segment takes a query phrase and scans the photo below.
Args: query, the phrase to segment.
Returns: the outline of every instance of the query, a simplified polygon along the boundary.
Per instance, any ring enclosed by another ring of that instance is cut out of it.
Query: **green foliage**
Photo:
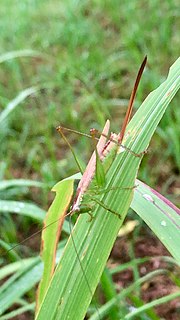
[[[24,164],[23,171],[25,176],[32,169],[41,180],[54,184],[58,181],[57,176],[65,177],[73,173],[76,168],[76,164],[72,162],[69,154],[64,157],[64,146],[59,144],[59,138],[53,129],[60,124],[82,131],[87,132],[87,128],[97,125],[100,130],[105,119],[111,117],[115,132],[119,129],[132,87],[134,76],[144,55],[148,54],[148,66],[138,92],[136,106],[139,106],[145,96],[162,81],[169,67],[178,56],[178,18],[176,14],[178,7],[177,1],[156,4],[153,0],[149,1],[146,8],[143,1],[129,1],[125,3],[117,1],[95,1],[91,2],[57,1],[42,0],[30,2],[26,0],[22,3],[2,0],[0,16],[1,35],[0,44],[1,49],[0,100],[3,109],[22,91],[33,86],[47,87],[36,93],[36,97],[30,96],[12,115],[6,127],[7,138],[1,142],[1,149],[7,165],[5,172],[6,177],[13,177],[13,172],[9,172],[9,168],[15,167],[19,163],[18,169],[22,170],[20,162]],[[176,129],[171,119],[180,118],[177,100],[174,100],[171,107],[160,126],[161,132],[168,132],[163,137],[165,153],[163,157],[168,160],[168,171],[173,172],[177,167],[177,148],[172,147],[177,138]],[[160,166],[161,157],[158,153],[158,148],[162,141],[157,136],[153,143],[149,159],[144,161],[140,176],[154,187],[157,179],[163,184],[167,174],[165,169]],[[88,153],[86,140],[71,135],[71,140],[76,144],[78,151],[84,162]],[[169,144],[169,129],[172,136],[176,136]],[[156,165],[152,168],[151,164],[154,159],[154,153],[156,158]],[[148,9],[148,17],[142,19],[146,13]],[[151,168],[151,177],[147,175]],[[38,124],[33,119],[39,119]]]
[[[144,55],[148,54],[148,64],[139,89],[135,106],[138,107],[146,95],[163,81],[169,67],[179,55],[178,18],[178,4],[176,0],[158,3],[152,0],[145,5],[143,1],[76,1],[41,0],[37,1],[19,1],[1,0],[0,25],[1,30],[0,45],[1,49],[0,58],[0,109],[0,140],[1,148],[0,171],[0,194],[1,204],[0,209],[1,221],[0,232],[2,239],[0,243],[1,249],[8,250],[35,230],[34,222],[42,225],[44,214],[51,201],[47,193],[51,187],[61,179],[75,172],[77,168],[67,147],[55,132],[56,126],[60,124],[85,132],[93,125],[100,130],[106,118],[111,118],[114,131],[118,132],[133,84],[134,75]],[[171,104],[159,126],[150,147],[148,155],[143,161],[138,177],[153,187],[158,185],[158,189],[172,201],[177,204],[178,189],[176,180],[179,168],[179,122],[180,116],[177,97]],[[17,310],[8,313],[0,319],[9,319],[29,310],[28,317],[34,312],[35,291],[31,288],[40,280],[42,273],[42,266],[39,259],[27,261],[19,257],[24,253],[29,256],[38,255],[38,247],[31,249],[27,242],[14,250],[9,251],[7,255],[1,255],[0,264],[10,260],[10,264],[0,269],[0,277],[4,282],[0,297],[0,312],[6,312],[16,303]],[[69,142],[74,145],[81,163],[85,167],[90,148],[86,139],[68,133]],[[121,305],[125,316],[131,306],[127,305],[127,299],[135,305],[134,299],[123,290],[124,299]],[[128,264],[124,263],[116,268],[126,270],[132,265],[136,269],[144,262],[134,259]],[[63,236],[69,233],[69,226],[66,221],[63,227]],[[150,225],[146,212],[137,212]],[[171,250],[173,243],[168,243],[169,249],[177,259],[177,254]],[[88,313],[94,313],[93,302]],[[174,274],[173,282],[179,285],[177,278]],[[153,231],[158,234],[158,230],[153,223]],[[116,296],[112,305],[116,308]],[[149,207],[153,204],[144,199]],[[139,319],[144,319],[144,312],[142,316],[138,314]],[[61,253],[65,245],[62,241]],[[26,293],[26,299],[21,297]],[[155,319],[147,314],[150,319]]]

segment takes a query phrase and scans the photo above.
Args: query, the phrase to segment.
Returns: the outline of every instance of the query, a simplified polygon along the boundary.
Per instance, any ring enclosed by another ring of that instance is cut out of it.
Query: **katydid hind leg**
[[[138,185],[134,185],[132,186],[122,187],[116,186],[108,187],[110,188],[100,190],[99,194],[103,194],[108,193],[111,191],[120,190],[131,190],[136,188],[137,186]]]
[[[117,212],[108,207],[108,206],[101,201],[95,198],[94,201],[95,202],[106,210],[108,211],[114,215],[118,217],[118,219],[122,220],[120,219],[122,219],[120,213]]]
[[[120,214],[108,206],[103,202],[96,197],[99,195],[100,195],[108,193],[112,191],[119,190],[131,190],[135,189],[138,185],[134,184],[136,185],[124,187],[114,186],[113,188],[113,186],[106,189],[103,189],[103,188],[99,190],[95,189],[95,191],[93,194],[93,190],[89,190],[85,196],[84,195],[85,200],[83,201],[90,201],[100,205],[102,207],[106,210],[115,215],[118,216],[119,219],[121,219]],[[93,206],[91,206],[91,212],[93,212],[95,209],[95,205]],[[85,205],[83,204],[84,207],[88,208],[88,204]],[[86,213],[88,213],[87,210],[86,208]],[[91,213],[91,214],[93,217],[94,218],[93,214]]]

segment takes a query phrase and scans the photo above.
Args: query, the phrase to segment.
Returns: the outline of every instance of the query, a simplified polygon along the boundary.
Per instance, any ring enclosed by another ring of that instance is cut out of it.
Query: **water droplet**
[[[162,226],[167,226],[167,225],[166,221],[162,220],[161,223]]]
[[[122,153],[123,152],[127,150],[122,146],[120,146],[119,151],[118,153]]]
[[[147,200],[153,203],[154,203],[154,201],[152,197],[148,194],[143,194],[143,197]]]

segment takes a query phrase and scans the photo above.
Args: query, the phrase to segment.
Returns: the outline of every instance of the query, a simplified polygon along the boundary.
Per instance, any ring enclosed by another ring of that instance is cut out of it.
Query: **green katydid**
[[[86,212],[90,210],[84,208],[81,212],[81,208],[80,206],[84,195],[89,187],[94,176],[96,177],[96,182],[98,187],[103,187],[105,184],[105,176],[107,172],[115,158],[117,153],[121,152],[121,148],[122,146],[124,151],[126,148],[122,144],[123,139],[125,134],[126,128],[128,124],[132,113],[133,105],[140,80],[147,61],[147,57],[145,57],[139,69],[133,89],[130,98],[127,110],[120,133],[118,134],[111,133],[108,141],[106,141],[108,136],[110,125],[109,119],[107,120],[98,142],[88,164],[84,173],[80,181],[77,189],[76,194],[71,210],[68,214],[72,214],[77,212],[81,213],[82,211]],[[57,130],[67,142],[67,140],[63,133],[63,127],[59,126]],[[91,129],[91,136],[95,142],[97,130]],[[144,154],[144,152],[138,155],[131,150],[126,150],[132,152],[136,156],[140,156]],[[113,213],[119,217],[118,213],[112,212],[111,209],[104,207]],[[93,198],[96,203],[100,204],[97,199]],[[71,146],[70,147],[72,152],[74,153]],[[130,188],[134,188],[134,186],[130,187]],[[80,166],[78,165],[80,169],[81,170]]]

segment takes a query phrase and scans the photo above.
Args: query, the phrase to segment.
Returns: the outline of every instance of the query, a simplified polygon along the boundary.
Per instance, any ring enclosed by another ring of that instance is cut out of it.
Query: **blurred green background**
[[[132,0],[124,1],[75,1],[37,0],[32,1],[2,0],[0,6],[0,49],[0,103],[2,112],[18,96],[23,94],[24,90],[33,86],[38,86],[38,90],[16,105],[13,111],[9,113],[5,120],[1,121],[0,132],[1,153],[0,166],[0,173],[1,179],[35,179],[45,182],[49,188],[55,183],[65,177],[78,171],[74,160],[68,147],[55,130],[57,125],[61,125],[83,132],[89,133],[90,128],[95,127],[101,130],[107,117],[111,120],[111,129],[117,133],[120,129],[137,71],[145,55],[148,55],[148,64],[139,87],[135,105],[135,110],[151,90],[155,89],[165,78],[171,64],[175,61],[179,53],[178,40],[178,1],[140,1]],[[154,187],[177,204],[178,187],[177,176],[179,172],[179,138],[180,116],[176,97],[171,104],[160,125],[154,137],[148,152],[143,161],[140,172],[139,178]],[[67,136],[74,147],[82,162],[86,163],[92,150],[92,143],[88,139],[69,132]],[[9,192],[8,199],[31,199],[46,209],[49,202],[47,191],[26,193],[20,193]],[[17,51],[15,59],[8,55],[13,51]]]
[[[117,133],[120,129],[137,72],[144,56],[148,55],[148,63],[142,78],[136,99],[134,113],[149,93],[165,80],[170,66],[179,56],[179,41],[178,37],[179,21],[177,0],[157,1],[130,0],[126,1],[110,0],[83,1],[73,0],[60,1],[52,0],[1,0],[0,5],[0,153],[0,199],[36,203],[39,207],[38,214],[44,214],[50,204],[54,196],[50,191],[51,187],[60,180],[79,171],[68,147],[56,131],[56,126],[61,125],[82,132],[89,133],[90,128],[102,129],[107,118],[111,119],[111,130]],[[139,173],[139,178],[178,205],[179,184],[178,179],[180,168],[179,156],[180,152],[180,110],[178,106],[178,95],[169,107],[153,138],[147,154],[144,158]],[[131,260],[136,256],[166,255],[163,246],[152,238],[150,231],[139,221],[139,226],[134,230],[132,244],[128,237],[118,245],[118,254],[122,254],[118,261],[123,262],[128,253]],[[8,250],[7,243],[18,243],[37,229],[32,218],[8,213],[18,213],[15,207],[1,214],[0,235],[4,242],[0,244]],[[93,149],[93,145],[91,140],[69,131],[66,136],[74,148],[81,162],[85,166]],[[46,188],[29,188],[22,184],[3,188],[3,180],[13,181],[11,179],[25,179],[42,181]],[[31,240],[23,250],[26,256],[31,256],[34,251],[40,252],[37,238]],[[140,255],[133,250],[136,240],[142,242],[144,249],[140,248]],[[20,258],[10,251],[10,261],[15,261]],[[124,255],[124,248],[128,242],[127,253]],[[159,289],[154,291],[162,293],[161,283]],[[32,214],[37,214],[37,206]],[[141,220],[136,216],[136,220]]]

